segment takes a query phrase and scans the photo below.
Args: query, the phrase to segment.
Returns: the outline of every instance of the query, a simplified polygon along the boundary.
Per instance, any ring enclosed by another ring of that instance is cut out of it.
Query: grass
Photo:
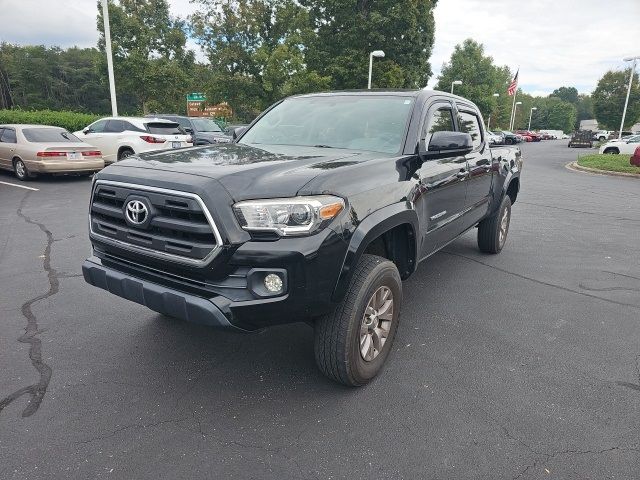
[[[592,168],[601,170],[617,172],[640,174],[640,167],[637,167],[630,164],[630,155],[621,154],[617,155],[607,154],[592,154],[579,157],[577,162],[580,166]]]

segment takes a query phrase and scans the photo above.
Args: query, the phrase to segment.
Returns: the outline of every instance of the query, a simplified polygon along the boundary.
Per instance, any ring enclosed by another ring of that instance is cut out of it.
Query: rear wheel
[[[13,165],[15,174],[18,179],[22,181],[27,181],[35,176],[29,172],[24,162],[20,159],[14,159]]]
[[[118,160],[122,160],[130,156],[134,155],[134,151],[128,148],[124,148],[126,149],[121,150],[118,156]]]
[[[510,224],[511,210],[511,200],[509,196],[505,195],[497,212],[492,216],[481,221],[478,226],[478,246],[481,251],[485,253],[498,254],[502,249],[506,241]]]
[[[337,382],[350,386],[360,386],[365,384],[378,374],[391,350],[398,324],[400,306],[402,301],[402,286],[400,276],[395,264],[382,257],[365,254],[357,264],[348,290],[342,302],[330,313],[317,320],[315,324],[315,356],[318,367],[326,376]]]

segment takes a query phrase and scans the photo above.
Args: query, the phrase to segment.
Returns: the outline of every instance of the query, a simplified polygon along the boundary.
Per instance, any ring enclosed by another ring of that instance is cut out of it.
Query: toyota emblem
[[[138,225],[143,224],[147,220],[149,212],[146,206],[142,201],[136,200],[130,200],[126,205],[125,213],[128,220],[133,224]]]

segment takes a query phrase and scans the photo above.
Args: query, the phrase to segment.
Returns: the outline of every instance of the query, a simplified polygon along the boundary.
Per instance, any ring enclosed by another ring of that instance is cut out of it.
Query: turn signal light
[[[164,143],[167,141],[166,140],[161,138],[150,136],[140,136],[140,138],[148,143],[153,143],[155,144]]]

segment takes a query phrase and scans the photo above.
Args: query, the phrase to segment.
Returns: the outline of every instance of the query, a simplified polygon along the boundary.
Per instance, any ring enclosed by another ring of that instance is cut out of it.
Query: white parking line
[[[0,184],[8,185],[33,191],[39,191],[39,189],[26,186],[12,183],[0,181]]]

